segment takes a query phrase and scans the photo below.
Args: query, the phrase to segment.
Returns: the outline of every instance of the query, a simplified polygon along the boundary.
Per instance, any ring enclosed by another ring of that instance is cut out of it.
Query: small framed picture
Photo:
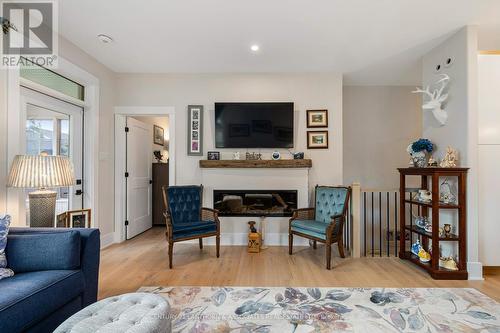
[[[307,148],[310,149],[328,149],[328,131],[307,131]]]
[[[91,225],[91,209],[82,209],[78,210],[74,210],[66,212],[67,216],[67,219],[69,223],[67,223],[69,227],[74,228],[89,228]]]
[[[328,110],[307,110],[307,127],[309,128],[313,128],[328,127]]]
[[[57,215],[56,218],[56,227],[59,228],[67,228],[69,227],[68,223],[67,214],[68,216],[67,212],[63,212],[63,213]]]
[[[164,129],[161,127],[153,124],[154,128],[153,134],[154,144],[161,145],[163,146],[164,144]]]
[[[210,160],[220,160],[220,152],[213,151],[209,151],[207,154],[207,159]]]
[[[187,146],[189,156],[203,156],[203,147],[202,143],[203,137],[203,105],[189,105],[188,108],[188,148]]]

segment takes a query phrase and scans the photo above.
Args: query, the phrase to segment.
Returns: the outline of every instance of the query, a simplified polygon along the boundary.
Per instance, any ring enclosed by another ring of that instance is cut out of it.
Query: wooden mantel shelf
[[[312,167],[312,159],[283,159],[281,160],[200,160],[199,162],[200,168],[308,168]]]

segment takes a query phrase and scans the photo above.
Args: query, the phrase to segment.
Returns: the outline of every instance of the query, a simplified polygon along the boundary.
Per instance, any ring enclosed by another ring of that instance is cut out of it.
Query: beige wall
[[[360,182],[363,188],[378,189],[394,189],[399,187],[399,177],[396,167],[407,167],[409,159],[406,148],[410,142],[420,137],[422,130],[422,114],[420,97],[411,93],[414,87],[404,86],[345,86],[343,92],[343,104],[344,148],[343,161],[344,183]]]
[[[0,214],[6,211],[7,195],[6,185],[7,179],[8,170],[7,155],[7,72],[0,69]]]
[[[175,128],[177,184],[198,184],[201,180],[201,171],[198,165],[199,160],[206,157],[206,152],[213,149],[228,153],[235,150],[214,149],[214,102],[259,101],[291,101],[295,103],[295,151],[305,151],[305,156],[313,159],[313,167],[310,172],[310,187],[317,183],[326,184],[342,184],[342,76],[337,74],[182,74],[174,75],[122,74],[117,76],[117,106],[175,106]],[[326,150],[306,150],[306,109],[325,108],[329,110],[329,137],[330,148]],[[187,156],[187,108],[189,104],[204,104],[204,157]],[[286,150],[281,150],[282,156],[291,157]],[[262,150],[266,157],[270,156],[271,150]]]

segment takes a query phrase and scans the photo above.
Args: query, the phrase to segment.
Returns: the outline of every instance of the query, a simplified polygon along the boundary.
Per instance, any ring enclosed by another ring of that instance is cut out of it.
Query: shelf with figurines
[[[431,276],[436,279],[467,279],[468,275],[466,268],[466,181],[468,169],[457,167],[458,157],[457,151],[449,147],[442,161],[438,165],[435,159],[430,159],[431,164],[440,166],[429,166],[429,160],[427,156],[434,151],[434,146],[428,139],[420,139],[409,146],[407,150],[412,158],[413,166],[398,169],[400,176],[400,244],[399,257],[409,261],[428,271]],[[420,186],[411,188],[405,186],[416,176],[420,178]],[[405,237],[405,233],[409,233],[409,237]]]

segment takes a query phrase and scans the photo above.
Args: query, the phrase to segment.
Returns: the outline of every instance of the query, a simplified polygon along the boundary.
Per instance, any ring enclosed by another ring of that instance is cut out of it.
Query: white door
[[[133,118],[127,117],[127,123],[128,131],[126,134],[126,170],[127,174],[126,181],[126,239],[129,239],[143,232],[152,227],[152,188],[151,184],[152,168],[152,143],[153,137],[152,130],[152,126],[139,121]]]
[[[73,163],[76,182],[76,186],[54,189],[58,192],[56,204],[56,215],[66,211],[84,208],[83,167],[83,108],[21,86],[21,105],[22,119],[24,119],[22,132],[24,136],[22,151],[29,155],[36,155],[43,153],[50,155],[60,155],[69,157]],[[26,217],[29,225],[29,207],[26,195]],[[32,190],[28,189],[26,194]]]

